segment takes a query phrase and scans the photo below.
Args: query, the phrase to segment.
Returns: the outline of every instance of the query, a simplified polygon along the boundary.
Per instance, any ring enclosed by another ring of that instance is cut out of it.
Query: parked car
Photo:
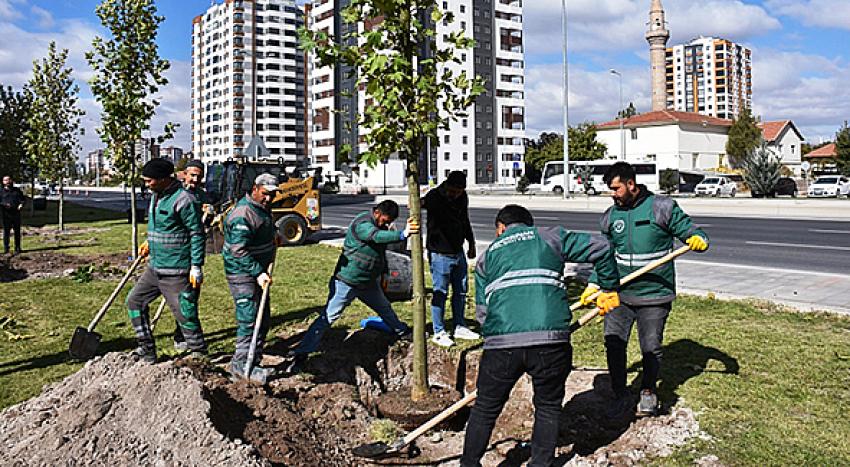
[[[836,175],[820,176],[815,182],[810,185],[807,193],[808,197],[838,197],[843,196],[850,197],[850,181],[847,177]]]
[[[760,193],[754,190],[751,192],[751,196],[755,198],[773,197],[780,196],[787,196],[796,197],[798,193],[797,185],[794,179],[787,177],[781,177],[778,181],[773,190],[769,193]]]
[[[710,176],[707,177],[697,184],[694,191],[697,196],[721,196],[728,195],[731,197],[735,197],[737,190],[737,184],[726,176]]]

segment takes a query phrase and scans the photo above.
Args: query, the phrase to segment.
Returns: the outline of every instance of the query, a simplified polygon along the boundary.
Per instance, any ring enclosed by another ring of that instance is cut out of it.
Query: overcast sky
[[[764,120],[793,119],[809,142],[831,139],[843,121],[850,119],[850,0],[663,0],[672,36],[669,45],[680,44],[700,35],[720,37],[739,42],[753,50],[753,110]],[[569,36],[570,123],[607,121],[615,117],[618,105],[618,83],[608,70],[614,68],[623,73],[624,102],[633,101],[640,112],[650,109],[648,46],[644,38],[650,0],[568,0]],[[97,0],[0,0],[0,77],[0,84],[17,88],[29,79],[33,60],[45,55],[51,39],[70,51],[70,63],[80,84],[87,131],[82,143],[86,152],[101,145],[94,129],[99,121],[99,109],[85,82],[92,74],[84,58],[95,36],[104,32],[94,12]],[[541,131],[561,131],[561,0],[525,0],[524,9],[527,135],[536,138]],[[206,11],[210,0],[157,0],[158,12],[166,17],[158,39],[161,54],[172,62],[167,76],[170,82],[160,93],[163,102],[151,126],[156,135],[167,120],[181,123],[173,143],[190,151],[190,88],[191,18]]]

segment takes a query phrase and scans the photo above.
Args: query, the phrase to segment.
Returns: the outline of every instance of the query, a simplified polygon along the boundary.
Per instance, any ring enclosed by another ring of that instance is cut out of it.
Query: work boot
[[[631,415],[633,406],[632,398],[627,392],[619,395],[614,398],[605,412],[606,419],[615,420],[621,420],[626,418]]]
[[[640,400],[638,404],[636,414],[639,416],[653,416],[657,415],[658,409],[657,395],[648,389],[641,390]]]
[[[480,339],[480,335],[477,333],[464,326],[456,326],[454,332],[454,339],[471,340],[476,340]]]
[[[251,370],[250,380],[262,384],[266,384],[275,374],[275,369],[258,366],[254,366]],[[230,367],[230,372],[235,375],[241,378],[245,378],[245,372],[244,363],[236,361],[232,361]]]
[[[137,348],[129,354],[139,361],[153,364],[157,362],[156,353],[148,351],[141,347],[137,347]]]
[[[447,348],[453,346],[454,342],[446,331],[441,331],[432,336],[431,341],[435,344],[441,347]]]
[[[304,371],[305,369],[307,359],[307,355],[303,354],[293,354],[293,361],[288,364],[285,370],[287,375],[293,375],[298,374]]]

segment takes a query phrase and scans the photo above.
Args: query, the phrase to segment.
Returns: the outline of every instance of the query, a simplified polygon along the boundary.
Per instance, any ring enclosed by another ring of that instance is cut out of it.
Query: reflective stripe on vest
[[[641,267],[651,263],[652,262],[665,256],[673,251],[672,248],[664,250],[650,253],[635,254],[631,254],[616,252],[615,253],[616,262],[621,265],[628,266],[636,266]]]
[[[537,284],[554,286],[566,290],[566,285],[561,278],[561,273],[546,269],[526,269],[509,272],[503,275],[487,286],[485,290],[485,299],[489,302],[490,296],[496,291],[511,287],[517,286]]]

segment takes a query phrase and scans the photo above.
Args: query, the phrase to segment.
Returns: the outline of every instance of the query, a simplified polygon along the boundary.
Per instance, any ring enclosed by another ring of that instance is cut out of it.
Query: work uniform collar
[[[521,222],[516,222],[508,225],[507,224],[505,231],[501,234],[503,235],[507,234],[509,231],[514,230],[521,228],[527,228],[531,227]]]
[[[623,210],[629,210],[637,208],[644,200],[653,194],[644,184],[638,184],[637,187],[639,191],[635,198],[633,200],[631,204],[627,206],[618,207]]]
[[[258,210],[265,212],[270,212],[270,209],[255,201],[250,195],[251,194],[246,194],[245,197],[248,203]]]
[[[175,179],[172,178],[172,183],[158,196],[161,197],[165,197],[170,195],[174,193],[182,186],[180,182]]]

